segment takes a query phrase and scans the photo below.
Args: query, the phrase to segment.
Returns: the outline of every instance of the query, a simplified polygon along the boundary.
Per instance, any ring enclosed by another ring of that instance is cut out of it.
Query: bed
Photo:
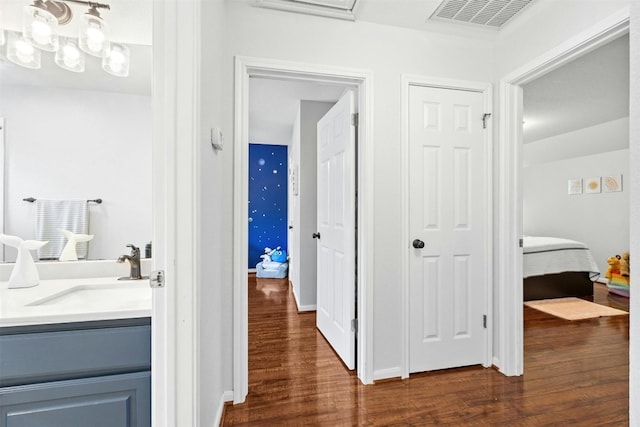
[[[552,237],[525,236],[523,240],[523,296],[525,301],[573,296],[578,297],[593,295],[593,283],[600,275],[599,269],[588,247],[584,243],[568,239]]]

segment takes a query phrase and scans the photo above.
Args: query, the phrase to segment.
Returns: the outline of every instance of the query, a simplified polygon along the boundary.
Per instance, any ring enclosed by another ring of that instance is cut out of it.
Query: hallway
[[[393,379],[366,386],[361,384],[354,373],[348,372],[315,327],[315,312],[298,313],[287,279],[259,279],[249,275],[249,394],[245,403],[238,405],[227,404],[223,418],[224,426],[289,426],[312,425],[337,426],[436,426],[449,425],[488,426],[499,425],[522,426],[561,425],[584,426],[628,426],[628,315],[570,322],[525,307],[525,374],[521,377],[506,377],[494,370],[477,366],[412,375],[408,380]],[[596,301],[628,310],[628,300],[612,298],[596,284]]]

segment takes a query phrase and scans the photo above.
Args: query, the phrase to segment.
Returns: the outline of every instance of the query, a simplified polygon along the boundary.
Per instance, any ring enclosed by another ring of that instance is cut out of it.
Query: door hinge
[[[522,248],[523,248],[523,238],[520,238],[519,241],[519,247]]]
[[[486,330],[487,326],[487,315],[483,315],[483,328],[485,328]]]
[[[351,320],[351,329],[352,331],[357,333],[358,331],[358,325],[357,318]]]
[[[484,113],[482,118],[483,124],[483,129],[486,129],[487,127],[487,119],[493,114],[489,113]]]
[[[157,271],[152,271],[149,276],[150,286],[152,288],[163,288],[165,284],[165,275],[163,270],[159,270]]]
[[[356,126],[356,128],[359,124],[359,114],[357,113],[353,113],[351,117],[351,122],[352,126]]]

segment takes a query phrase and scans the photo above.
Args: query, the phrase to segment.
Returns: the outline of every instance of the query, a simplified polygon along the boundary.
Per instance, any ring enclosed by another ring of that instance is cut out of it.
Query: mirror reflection
[[[151,1],[121,1],[111,2],[111,9],[100,14],[110,23],[112,43],[125,44],[130,55],[129,72],[127,78],[103,71],[102,58],[86,55],[84,72],[73,72],[57,64],[55,52],[41,51],[40,69],[31,69],[16,64],[7,58],[7,44],[0,46],[0,147],[4,156],[3,205],[0,213],[3,217],[3,233],[26,239],[37,239],[42,213],[37,205],[46,200],[65,201],[102,199],[102,203],[87,202],[88,233],[94,236],[87,244],[86,253],[78,249],[80,259],[115,259],[129,251],[126,244],[133,244],[143,249],[151,239],[151,144],[152,138],[151,65]],[[22,9],[29,1],[5,0],[0,3],[2,14],[0,28],[7,35],[19,32],[22,27]],[[9,246],[3,246],[1,259],[10,262],[15,261],[16,251]],[[87,11],[69,2],[75,18],[81,16]],[[61,28],[61,33],[75,29]]]

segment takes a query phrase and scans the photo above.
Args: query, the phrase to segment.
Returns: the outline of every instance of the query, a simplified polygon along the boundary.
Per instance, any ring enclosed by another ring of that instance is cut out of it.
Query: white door
[[[343,96],[318,123],[317,190],[318,227],[316,235],[317,241],[317,327],[349,369],[355,369],[355,332],[351,325],[355,315],[355,147],[356,129],[352,122],[354,111],[354,93],[348,90]]]
[[[410,182],[409,186],[410,230],[410,355],[409,372],[418,372],[484,363],[485,359],[486,333],[484,313],[486,291],[485,274],[486,262],[485,243],[487,183],[485,165],[486,148],[483,133],[483,94],[478,92],[415,86],[410,86],[409,105]]]

